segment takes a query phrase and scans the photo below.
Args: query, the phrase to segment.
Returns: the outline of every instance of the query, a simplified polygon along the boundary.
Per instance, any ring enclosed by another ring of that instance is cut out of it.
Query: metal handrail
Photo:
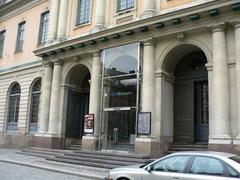
[[[92,144],[91,149],[92,151],[92,147],[94,143],[94,142],[101,141],[99,140],[103,139],[103,137],[107,136],[104,134],[102,135],[97,138],[92,140]],[[100,144],[99,142],[98,147],[100,150]]]

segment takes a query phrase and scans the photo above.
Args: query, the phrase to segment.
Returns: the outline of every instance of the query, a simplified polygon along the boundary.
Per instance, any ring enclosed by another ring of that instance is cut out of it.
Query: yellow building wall
[[[32,59],[36,59],[36,57],[33,52],[37,47],[38,39],[39,27],[40,23],[41,13],[45,12],[45,11],[49,10],[49,1],[45,1],[45,2],[31,9],[27,10],[22,13],[15,16],[4,21],[0,23],[0,30],[6,30],[5,37],[4,47],[3,52],[3,56],[0,60],[0,68],[15,65],[25,61],[31,61]],[[24,21],[26,22],[25,26],[25,30],[23,47],[23,51],[21,52],[15,52],[16,42],[17,38],[18,24]]]

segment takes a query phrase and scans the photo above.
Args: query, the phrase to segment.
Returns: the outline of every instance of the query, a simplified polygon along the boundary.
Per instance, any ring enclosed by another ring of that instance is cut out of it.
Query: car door
[[[190,159],[190,156],[184,155],[175,155],[177,156],[172,156],[161,160],[153,164],[151,164],[147,171],[144,172],[142,180],[160,180],[158,179],[165,180],[184,180],[184,172],[188,163]]]
[[[221,160],[217,159],[213,157],[200,156],[196,156],[193,160],[193,161],[189,169],[188,173],[184,178],[184,180],[229,180],[224,166]]]

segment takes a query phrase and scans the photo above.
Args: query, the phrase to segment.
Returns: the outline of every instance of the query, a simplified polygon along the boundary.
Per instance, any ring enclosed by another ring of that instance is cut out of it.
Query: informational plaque
[[[138,115],[138,134],[141,135],[149,135],[151,132],[151,112],[139,112]]]
[[[84,133],[86,133],[90,134],[94,132],[94,114],[86,114],[84,120]]]

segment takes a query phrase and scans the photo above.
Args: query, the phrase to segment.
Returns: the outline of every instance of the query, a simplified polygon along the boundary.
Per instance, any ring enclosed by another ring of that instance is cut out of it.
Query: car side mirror
[[[146,168],[146,170],[150,173],[153,169],[153,165],[152,167],[151,165]]]

